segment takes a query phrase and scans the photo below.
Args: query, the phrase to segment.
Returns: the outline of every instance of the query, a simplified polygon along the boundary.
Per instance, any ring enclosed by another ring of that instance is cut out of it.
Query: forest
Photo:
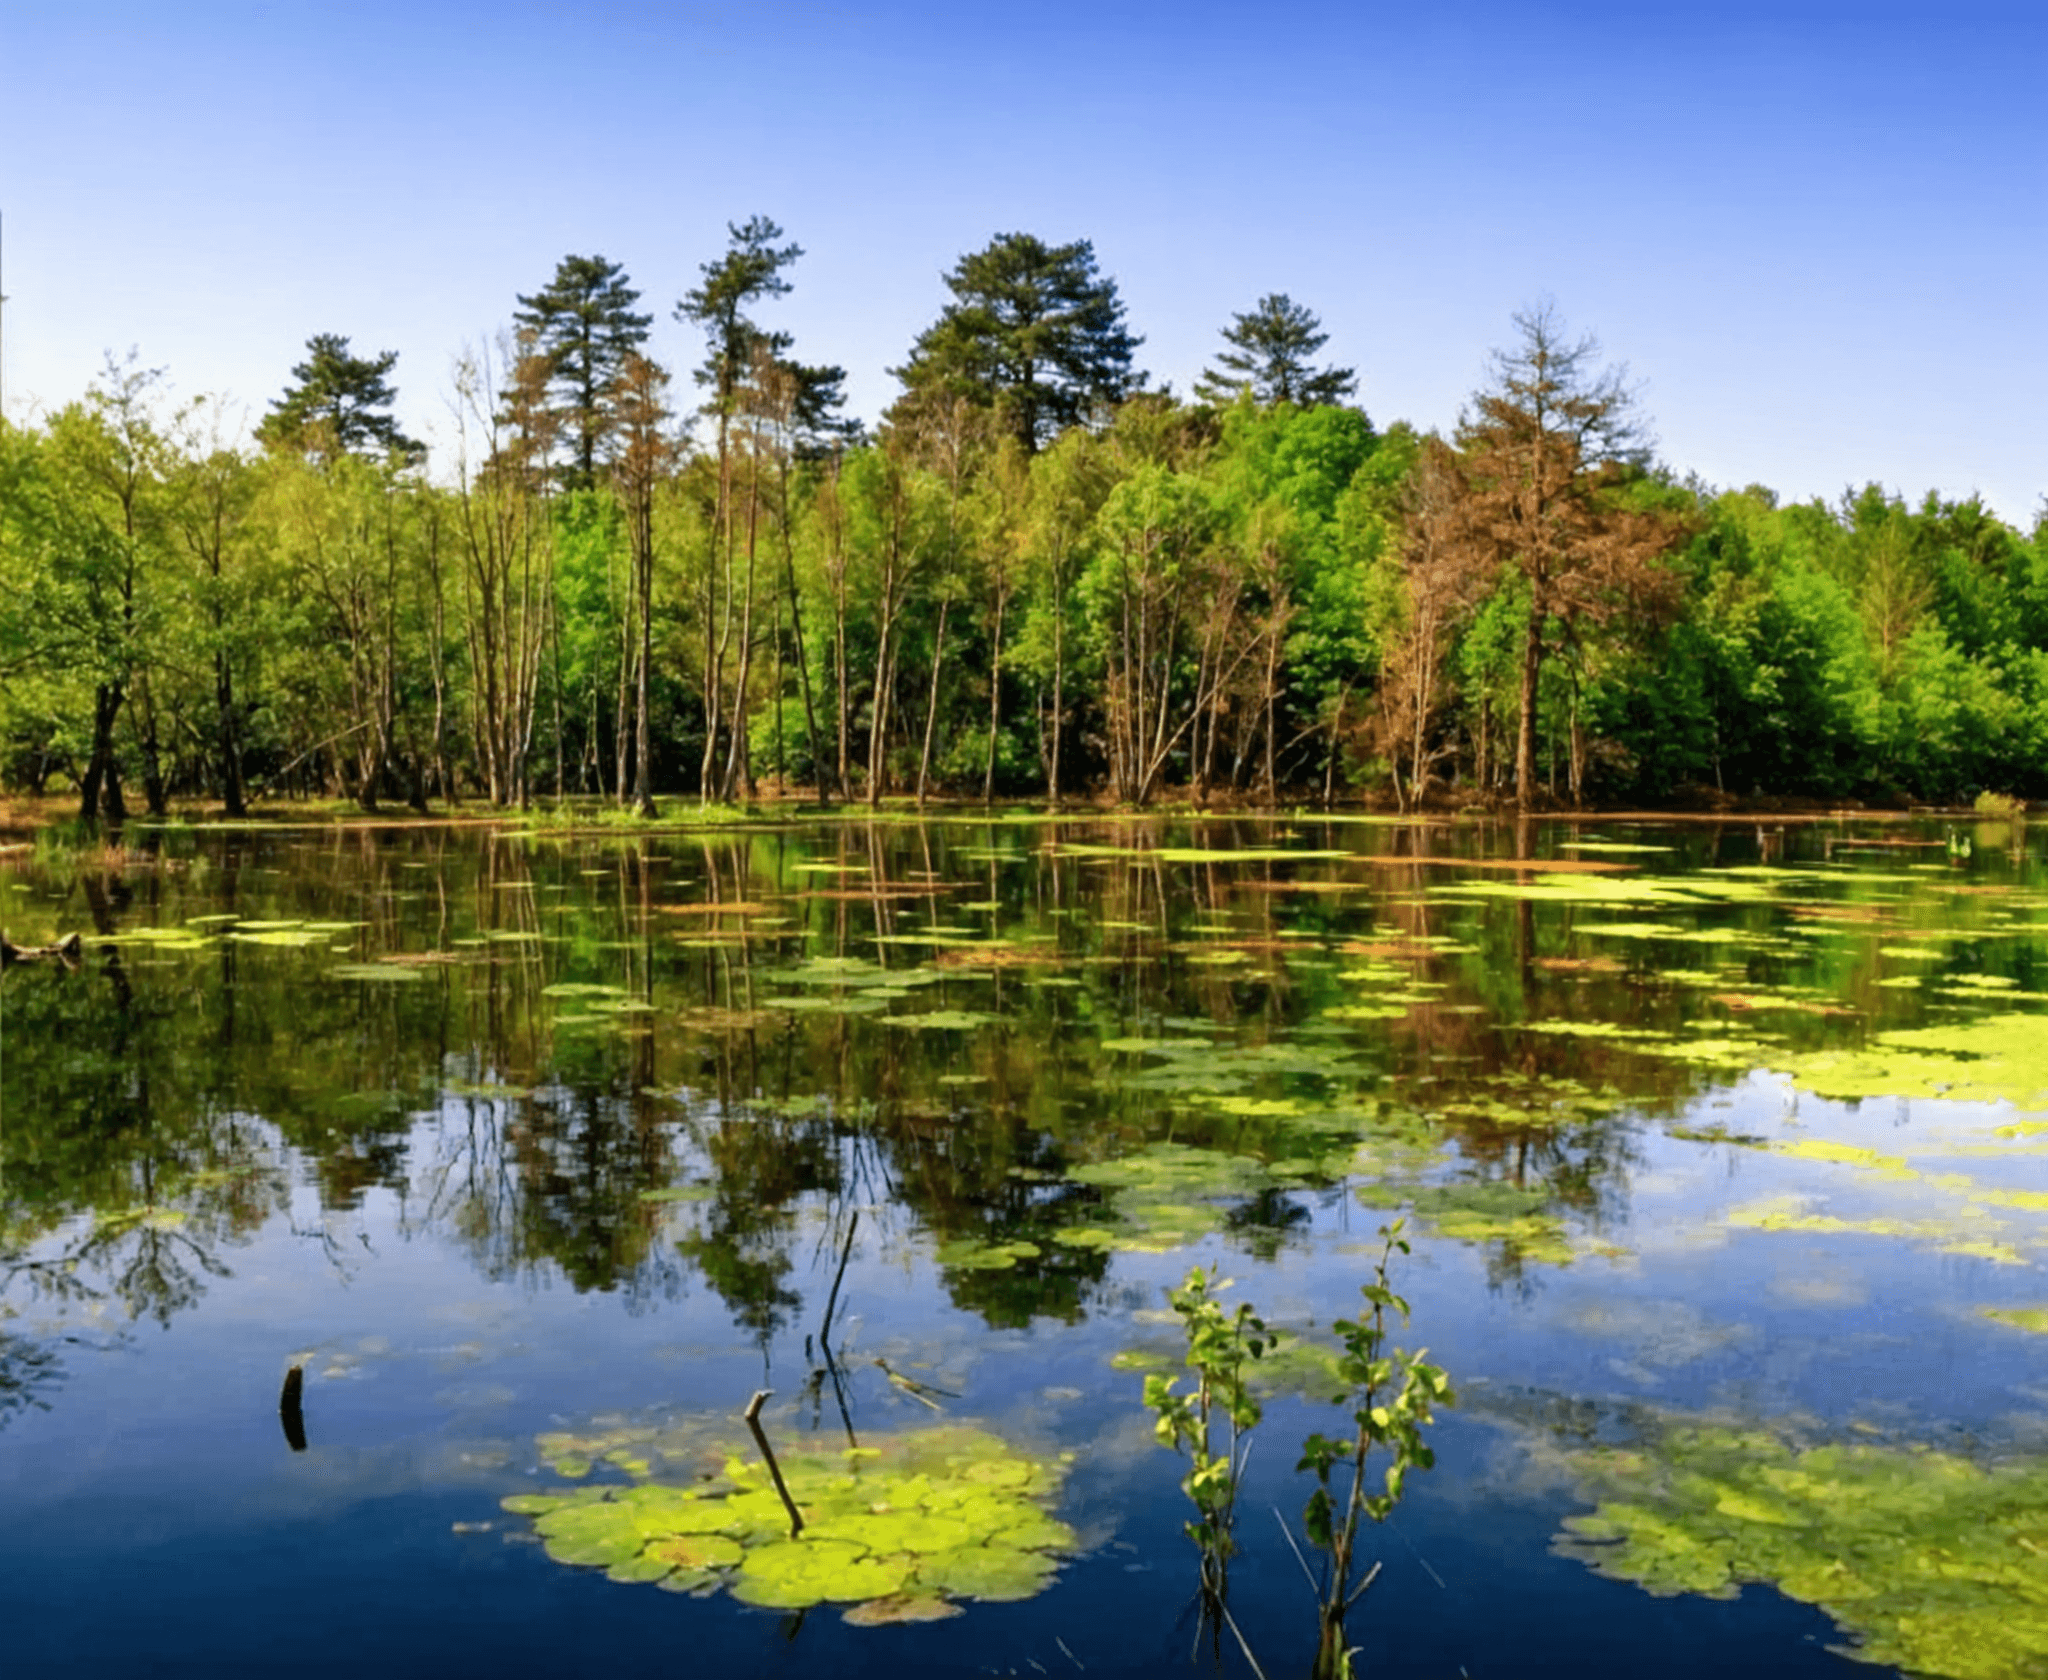
[[[1892,802],[2048,795],[2048,515],[2023,534],[1980,504],[1852,486],[1833,504],[1709,486],[1657,462],[1627,373],[1544,303],[1516,315],[1451,436],[1369,419],[1312,309],[1276,292],[1233,317],[1190,394],[1155,385],[1093,246],[1003,233],[944,276],[951,300],[904,356],[900,396],[873,429],[844,416],[843,369],[804,362],[768,313],[803,254],[773,221],[750,218],[673,308],[702,338],[704,361],[680,377],[645,352],[653,316],[619,263],[569,255],[495,340],[455,359],[448,436],[431,452],[396,423],[395,358],[321,331],[246,440],[214,399],[170,404],[162,371],[114,355],[81,399],[0,435],[0,782],[108,821],[202,799],[240,816],[255,800],[315,796],[379,805],[520,807],[581,796],[651,813],[659,796],[723,805],[796,794],[837,802],[1021,798],[1244,805],[1693,803],[1758,797]]]

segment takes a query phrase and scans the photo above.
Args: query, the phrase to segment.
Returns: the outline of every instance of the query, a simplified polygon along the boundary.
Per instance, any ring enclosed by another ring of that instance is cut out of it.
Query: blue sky
[[[445,436],[449,363],[575,251],[622,261],[657,314],[655,352],[688,367],[701,351],[669,311],[736,219],[766,212],[806,248],[792,296],[771,307],[806,359],[845,364],[855,409],[872,419],[896,391],[887,371],[946,301],[940,273],[1000,230],[1089,239],[1123,293],[1147,369],[1184,391],[1218,346],[1218,328],[1268,290],[1317,310],[1375,419],[1449,428],[1518,309],[1547,294],[1637,379],[1664,460],[1719,485],[1761,482],[1800,498],[1874,480],[1910,496],[1980,492],[2005,517],[2029,526],[2048,486],[2048,4],[1758,4],[1172,5],[414,4],[0,4],[0,213],[5,215],[5,400],[14,418],[77,397],[111,348],[166,367],[175,395],[227,394],[254,416],[282,388],[310,333],[341,331],[362,351],[391,348],[410,429]]]

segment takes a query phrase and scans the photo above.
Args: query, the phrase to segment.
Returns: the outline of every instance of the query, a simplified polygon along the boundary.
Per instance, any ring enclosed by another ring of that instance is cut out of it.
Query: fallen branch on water
[[[9,967],[21,962],[56,959],[68,966],[76,966],[82,958],[82,938],[75,932],[54,944],[37,947],[17,947],[0,932],[0,968]]]

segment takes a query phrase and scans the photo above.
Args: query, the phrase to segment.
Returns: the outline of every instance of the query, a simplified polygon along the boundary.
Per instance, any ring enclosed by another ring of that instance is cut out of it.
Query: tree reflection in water
[[[330,1222],[380,1192],[396,1199],[402,1232],[453,1239],[491,1279],[544,1273],[648,1311],[701,1280],[763,1351],[822,1301],[847,1209],[864,1208],[875,1240],[931,1242],[951,1301],[995,1328],[1086,1317],[1120,1241],[1142,1242],[1119,1195],[1070,1175],[1161,1141],[1245,1164],[1254,1182],[1208,1202],[1208,1230],[1269,1259],[1342,1201],[1357,1139],[1398,1116],[1466,1181],[1596,1220],[1632,1170],[1617,1064],[1601,1047],[1497,1029],[1544,1007],[1555,987],[1542,963],[1572,947],[1571,911],[1525,905],[1461,925],[1469,958],[1427,958],[1456,913],[1427,894],[1442,836],[1393,834],[1364,892],[1294,893],[1267,853],[1239,863],[1231,847],[1267,839],[1261,825],[1197,824],[1198,864],[1163,857],[1158,827],[1093,821],[1032,830],[863,824],[627,841],[370,829],[227,843],[181,867],[53,879],[38,915],[95,930],[85,973],[26,973],[11,980],[4,1030],[36,1053],[6,1056],[0,1166],[16,1289],[65,1290],[163,1324],[193,1306],[304,1177],[319,1200],[315,1234],[345,1268]],[[1316,1021],[1329,1005],[1353,1000],[1331,958],[1455,974],[1464,1009],[1423,1007],[1363,1031]],[[1700,1075],[1673,1062],[1626,1074],[1636,1107],[1681,1100]],[[1173,1067],[1101,1046],[1149,1035],[1216,1047]],[[1565,1083],[1587,1094],[1562,1124],[1543,1093]],[[1500,1283],[1521,1275],[1516,1248],[1489,1250]],[[1068,835],[1124,848],[1103,856],[1065,848]],[[1293,842],[1342,849],[1335,830]]]

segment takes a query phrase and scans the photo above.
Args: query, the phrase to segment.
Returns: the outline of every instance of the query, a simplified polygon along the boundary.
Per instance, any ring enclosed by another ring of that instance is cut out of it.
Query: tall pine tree
[[[293,382],[254,429],[257,439],[268,446],[290,448],[309,455],[383,453],[414,461],[424,457],[425,447],[404,434],[389,411],[397,399],[388,379],[398,354],[390,350],[368,358],[351,355],[347,336],[322,332],[307,340],[308,359],[292,368]]]
[[[1066,428],[1143,390],[1147,376],[1132,365],[1142,338],[1129,333],[1114,280],[1098,272],[1091,242],[1083,240],[1052,247],[1030,234],[1008,233],[963,258],[944,279],[956,299],[916,341],[906,365],[893,371],[915,400],[937,393],[994,409],[1027,452],[1034,453]]]
[[[1307,407],[1340,404],[1355,394],[1358,383],[1354,369],[1312,366],[1310,360],[1329,338],[1315,313],[1284,294],[1269,294],[1261,298],[1250,312],[1233,314],[1233,323],[1221,333],[1231,347],[1218,355],[1216,366],[1204,372],[1196,384],[1196,397],[1205,402],[1228,403],[1247,388],[1260,407],[1286,403]]]
[[[572,488],[586,488],[595,482],[597,466],[607,455],[617,424],[614,389],[628,358],[646,339],[652,315],[633,312],[639,293],[629,284],[622,266],[597,255],[563,257],[550,284],[537,294],[518,296],[514,322],[522,337],[546,366],[549,388],[574,452],[563,478]]]

